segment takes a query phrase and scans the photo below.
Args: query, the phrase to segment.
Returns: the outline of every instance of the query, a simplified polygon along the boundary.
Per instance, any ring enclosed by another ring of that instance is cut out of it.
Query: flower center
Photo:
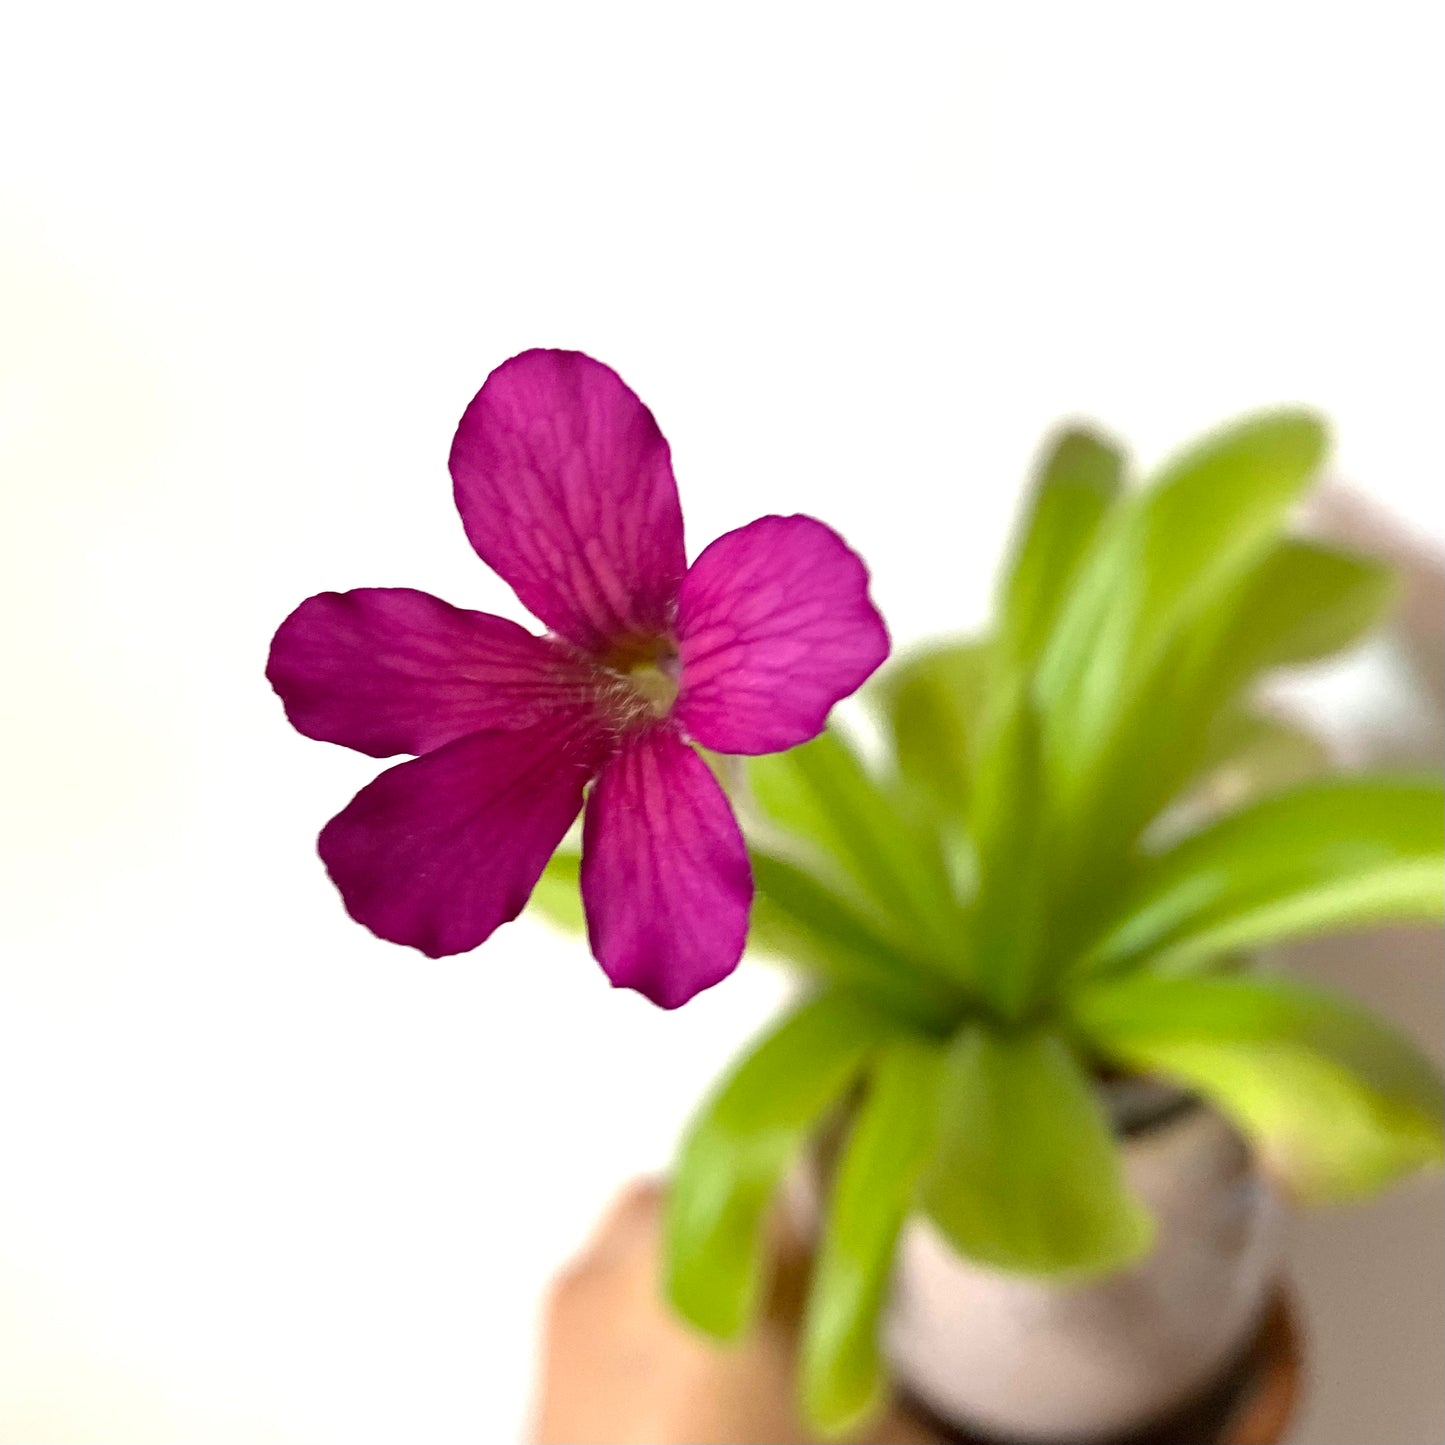
[[[677,650],[669,637],[626,638],[615,645],[601,660],[605,669],[617,679],[616,698],[619,724],[626,726],[653,719],[666,717],[670,713],[678,694],[680,669]]]
[[[678,693],[679,687],[675,672],[670,672],[657,663],[643,663],[631,669],[626,675],[631,687],[656,717],[664,717],[670,712]]]

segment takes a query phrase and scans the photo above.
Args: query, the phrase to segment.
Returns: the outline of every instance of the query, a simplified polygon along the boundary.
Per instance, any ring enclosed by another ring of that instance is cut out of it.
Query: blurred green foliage
[[[757,888],[751,945],[799,967],[814,984],[806,1000],[739,1061],[692,1122],[673,1175],[666,1246],[668,1295],[687,1320],[724,1339],[747,1329],[760,1299],[765,1214],[782,1174],[828,1117],[842,1130],[806,1321],[802,1391],[807,1416],[823,1432],[846,1430],[876,1405],[883,1382],[874,1335],[900,1227],[921,1208],[963,1254],[1002,1269],[1081,1278],[1123,1266],[1149,1248],[1152,1224],[1123,1186],[1120,1150],[1093,1082],[1106,1067],[1172,1078],[1228,1114],[1308,1200],[1355,1197],[1441,1156],[1445,1095],[1434,1069],[1393,1029],[1343,997],[1238,969],[1240,955],[1330,930],[1445,915],[1445,796],[1432,779],[1326,777],[1323,752],[1307,733],[1256,710],[1255,685],[1270,668],[1313,661],[1356,641],[1382,617],[1393,595],[1391,576],[1377,562],[1286,535],[1287,518],[1323,459],[1324,431],[1311,415],[1281,411],[1244,421],[1187,450],[1146,487],[1127,489],[1123,453],[1104,437],[1070,428],[1046,448],[1001,585],[992,636],[922,648],[892,662],[865,691],[887,743],[876,767],[836,728],[790,753],[747,760],[747,817]],[[577,859],[556,859],[535,904],[575,926]]]

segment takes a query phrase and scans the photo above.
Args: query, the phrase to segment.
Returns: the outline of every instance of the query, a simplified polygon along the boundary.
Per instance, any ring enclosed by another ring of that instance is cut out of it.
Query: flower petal
[[[581,885],[592,951],[615,986],[634,988],[663,1008],[675,1008],[728,975],[738,963],[745,942],[753,887],[745,845],[727,798],[702,759],[668,727],[657,727],[631,734],[601,772],[589,798],[584,822]]]
[[[667,444],[650,412],[612,370],[579,352],[532,350],[511,359],[493,371],[462,417],[449,458],[456,501],[468,536],[477,553],[513,587],[521,601],[552,630],[591,651],[602,651],[626,636],[656,636],[669,629],[686,564],[681,513]]]
[[[573,722],[555,718],[526,730],[476,732],[382,773],[321,831],[318,850],[352,917],[386,940],[410,945],[433,957],[469,951],[522,910],[545,865],[580,809],[585,785],[605,756],[606,740]]]
[[[507,619],[455,607],[426,593],[409,589],[367,588],[343,593],[327,592],[305,600],[282,624],[273,641],[266,673],[294,726],[306,736],[343,745],[376,757],[426,752],[473,731],[526,728],[561,706],[571,705],[595,683],[595,665],[565,645],[535,637]]]
[[[834,531],[808,516],[767,516],[717,539],[697,558],[681,586],[678,625],[681,685],[675,714],[683,728],[702,745],[724,753],[763,754],[793,747],[821,733],[831,706],[857,689],[887,656],[890,646],[886,627],[868,595],[868,574],[861,560]]]

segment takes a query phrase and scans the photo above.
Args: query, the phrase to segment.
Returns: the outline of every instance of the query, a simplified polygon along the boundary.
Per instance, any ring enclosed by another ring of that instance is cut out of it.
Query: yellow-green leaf
[[[922,1199],[929,1215],[960,1252],[984,1264],[1015,1272],[1082,1277],[1121,1267],[1145,1253],[1152,1238],[1152,1220],[1125,1190],[1120,1152],[1087,1073],[1064,1040],[1051,1032],[1000,1033],[979,1025],[962,1031],[950,1049],[941,1088],[940,1141],[923,1184]]]
[[[765,1271],[765,1217],[782,1174],[822,1115],[845,1092],[891,1029],[886,1015],[837,994],[824,994],[797,1008],[736,1064],[690,1125],[681,1146],[667,1200],[664,1236],[665,1290],[674,1308],[696,1327],[721,1339],[735,1339],[755,1317]]]
[[[1346,999],[1288,980],[1255,976],[1169,978],[1141,975],[1090,987],[1073,1004],[1077,1025],[1101,1054],[1130,1069],[1160,1073],[1187,1085],[1231,1115],[1304,1200],[1344,1199],[1370,1194],[1409,1170],[1445,1159],[1445,1084],[1419,1050],[1373,1014]]]
[[[910,1040],[886,1046],[872,1068],[868,1092],[851,1130],[832,1187],[823,1235],[813,1274],[802,1343],[802,1400],[809,1422],[820,1432],[834,1435],[861,1422],[880,1405],[884,1386],[877,1339],[878,1320],[891,1276],[897,1237],[914,1201],[916,1184],[934,1143],[941,1056],[937,1048]]]

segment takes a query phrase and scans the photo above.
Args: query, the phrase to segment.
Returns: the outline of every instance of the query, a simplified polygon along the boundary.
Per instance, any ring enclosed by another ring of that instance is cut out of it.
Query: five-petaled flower
[[[669,447],[648,410],[613,371],[579,352],[530,350],[495,369],[462,417],[450,455],[455,498],[470,543],[549,631],[542,638],[503,618],[456,608],[419,590],[381,588],[319,594],[302,603],[277,630],[266,673],[300,732],[377,756],[417,754],[373,780],[320,833],[319,852],[351,915],[379,936],[438,956],[470,950],[519,913],[586,798],[581,883],[591,949],[614,984],[637,989],[662,1007],[676,1007],[729,974],[743,951],[753,887],[746,849],[726,796],[691,742],[728,755],[780,752],[819,734],[834,703],[856,690],[888,654],[888,638],[859,559],[830,528],[806,516],[767,516],[715,540],[688,567]]]

